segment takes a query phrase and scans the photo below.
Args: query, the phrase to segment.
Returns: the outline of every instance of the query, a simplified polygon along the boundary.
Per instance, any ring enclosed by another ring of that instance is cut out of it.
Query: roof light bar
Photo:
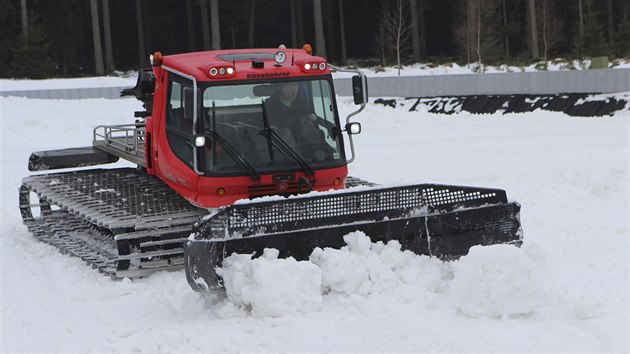
[[[328,65],[326,62],[307,62],[302,64],[301,63],[303,72],[311,73],[315,71],[323,71],[327,69]]]
[[[216,67],[210,67],[207,72],[211,78],[225,78],[233,76],[235,73],[235,68],[231,66],[218,66]]]

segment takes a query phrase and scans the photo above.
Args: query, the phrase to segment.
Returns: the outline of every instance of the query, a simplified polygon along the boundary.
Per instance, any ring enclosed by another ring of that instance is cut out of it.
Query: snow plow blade
[[[364,188],[329,194],[307,195],[280,200],[253,202],[223,207],[194,225],[192,234],[184,244],[184,265],[189,284],[195,291],[210,292],[220,291],[223,286],[221,277],[216,272],[217,267],[221,267],[223,259],[234,253],[251,254],[255,257],[260,256],[265,248],[274,248],[280,251],[280,258],[292,257],[298,260],[306,260],[315,248],[342,248],[345,244],[342,236],[355,231],[362,231],[374,242],[396,240],[400,242],[403,250],[409,250],[417,254],[431,255],[444,259],[453,259],[467,254],[470,247],[477,245],[506,244],[521,245],[520,205],[516,202],[508,202],[505,190],[428,184],[388,188]]]

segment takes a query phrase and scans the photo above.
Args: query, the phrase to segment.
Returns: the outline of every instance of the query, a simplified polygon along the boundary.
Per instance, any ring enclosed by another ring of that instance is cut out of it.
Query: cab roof
[[[312,56],[302,49],[256,48],[258,49],[241,49],[195,52],[163,56],[162,65],[187,75],[195,77],[197,81],[218,81],[247,80],[297,77],[328,74],[330,70],[325,59],[317,56]],[[233,67],[233,74],[218,74],[221,68],[225,69]],[[284,57],[285,61],[281,63],[275,60],[276,53],[280,57]],[[213,67],[217,69],[215,75],[211,75]],[[318,67],[313,70],[313,66]]]

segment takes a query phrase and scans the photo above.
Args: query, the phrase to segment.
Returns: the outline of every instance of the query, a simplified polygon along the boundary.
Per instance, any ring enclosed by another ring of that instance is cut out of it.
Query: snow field
[[[201,296],[189,289],[183,272],[160,272],[144,279],[111,281],[77,260],[35,240],[22,224],[17,205],[17,191],[31,151],[90,145],[92,128],[99,124],[127,124],[133,121],[132,112],[141,108],[134,99],[61,101],[0,98],[1,115],[1,278],[2,352],[348,352],[436,352],[628,352],[628,146],[630,111],[619,111],[614,117],[578,118],[542,111],[525,114],[472,115],[465,112],[451,116],[406,111],[410,106],[391,108],[371,104],[355,119],[363,124],[363,133],[355,137],[357,160],[349,166],[352,175],[387,185],[430,182],[503,188],[522,205],[524,247],[498,246],[472,248],[469,255],[451,263],[400,251],[396,243],[372,244],[358,232],[346,236],[347,247],[341,250],[317,249],[307,262],[276,258],[274,250],[253,261],[248,255],[232,256],[224,267],[227,295],[224,299]],[[338,99],[342,117],[354,109],[349,98]]]

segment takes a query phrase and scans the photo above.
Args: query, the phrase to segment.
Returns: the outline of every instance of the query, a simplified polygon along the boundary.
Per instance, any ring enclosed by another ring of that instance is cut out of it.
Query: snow
[[[452,63],[437,65],[430,63],[414,63],[416,64],[403,65],[403,69],[398,75],[398,68],[394,65],[385,67],[365,68],[361,69],[367,77],[415,76],[438,75],[471,74],[479,73],[479,63],[475,63],[460,65],[456,63]],[[487,65],[483,65],[483,73],[490,73],[530,72],[545,71],[549,71],[588,70],[591,65],[591,59],[569,61],[562,58],[557,58],[546,62],[546,69],[543,61],[538,63],[520,66],[502,64],[497,66]],[[609,68],[614,69],[625,69],[630,68],[630,60],[624,59],[614,59],[609,64]],[[334,77],[352,77],[352,73],[334,73]]]
[[[84,78],[60,79],[32,80],[0,79],[0,91],[42,90],[50,90],[72,88],[84,88],[107,87],[134,87],[137,77],[137,72],[130,75],[126,75],[122,77],[109,76]]]
[[[454,265],[454,277],[452,282],[451,295],[455,304],[460,311],[472,317],[497,317],[521,315],[527,315],[548,304],[551,300],[552,289],[547,285],[541,268],[522,250],[506,245],[495,245],[487,247],[476,246],[471,248],[469,254]]]
[[[1,116],[1,293],[1,352],[513,352],[628,352],[628,234],[629,206],[628,185],[630,105],[612,117],[575,118],[541,110],[525,114],[472,115],[466,112],[446,116],[422,111],[409,113],[407,104],[394,108],[371,104],[355,119],[363,124],[363,132],[354,139],[358,156],[350,168],[352,175],[388,186],[429,182],[501,188],[522,205],[523,248],[509,246],[473,247],[469,255],[451,263],[400,251],[398,243],[372,244],[361,232],[347,235],[345,249],[316,249],[307,262],[278,258],[273,249],[257,260],[247,255],[232,256],[223,267],[227,296],[204,296],[191,290],[182,271],[160,272],[143,279],[112,281],[79,261],[35,240],[22,225],[16,198],[21,178],[30,174],[26,168],[30,152],[91,144],[93,127],[100,124],[128,124],[142,105],[134,99],[42,100],[19,98],[0,98]],[[338,98],[343,116],[355,109],[350,98]],[[76,82],[69,80],[58,85],[73,88]]]

